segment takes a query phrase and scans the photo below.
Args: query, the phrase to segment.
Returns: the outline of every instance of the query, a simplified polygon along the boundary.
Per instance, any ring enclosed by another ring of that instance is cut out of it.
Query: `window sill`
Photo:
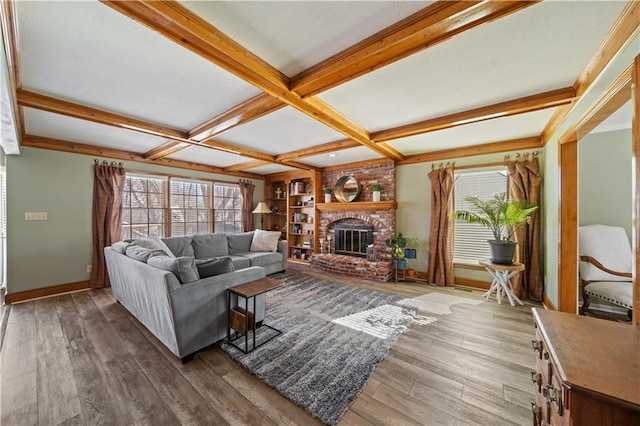
[[[476,264],[458,263],[454,262],[453,265],[454,268],[463,269],[478,270],[483,271],[486,269],[478,264]]]

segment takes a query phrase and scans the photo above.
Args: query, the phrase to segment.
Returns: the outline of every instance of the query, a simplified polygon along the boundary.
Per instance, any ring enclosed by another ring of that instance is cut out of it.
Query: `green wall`
[[[92,251],[91,220],[94,158],[111,161],[110,159],[40,149],[21,147],[21,156],[7,156],[7,292],[9,293],[88,280],[87,265],[91,265]],[[140,163],[123,161],[124,167],[131,170],[170,174],[191,178],[237,181],[238,177],[205,173]],[[48,212],[48,221],[25,221],[25,212]],[[256,186],[254,194],[254,204],[263,199],[263,180],[251,180]]]
[[[428,266],[429,231],[431,216],[431,185],[428,177],[432,164],[438,166],[441,162],[446,164],[447,160],[434,162],[420,163],[398,166],[396,172],[396,197],[398,204],[396,227],[398,232],[417,237],[420,242],[418,249],[418,263],[417,270],[426,271]],[[514,152],[468,157],[448,160],[455,161],[455,166],[469,166],[503,161],[505,155],[510,153],[513,158]],[[491,281],[491,277],[487,272],[474,270],[456,268],[453,273],[459,277],[482,281]],[[541,151],[539,149],[541,166],[543,162]],[[517,151],[521,154],[534,151]]]
[[[631,129],[622,130],[591,134],[581,139],[578,145],[579,157],[579,225],[602,224],[623,227],[631,241],[632,231],[632,212],[633,206]]]

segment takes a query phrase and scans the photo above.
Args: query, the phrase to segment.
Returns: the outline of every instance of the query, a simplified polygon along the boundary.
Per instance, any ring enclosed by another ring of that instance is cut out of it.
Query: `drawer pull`
[[[542,380],[542,374],[538,373],[535,371],[531,371],[531,376],[532,382],[537,384],[538,388],[538,392],[542,391],[541,390]]]
[[[533,425],[536,426],[541,426],[542,422],[542,409],[534,402],[532,402],[531,405],[533,421]]]
[[[538,352],[538,356],[541,360],[542,356],[543,345],[542,341],[532,340],[531,341],[533,350],[537,352]]]
[[[555,388],[551,385],[546,385],[546,386],[543,390],[543,396],[550,402],[554,402],[558,403],[557,392]]]

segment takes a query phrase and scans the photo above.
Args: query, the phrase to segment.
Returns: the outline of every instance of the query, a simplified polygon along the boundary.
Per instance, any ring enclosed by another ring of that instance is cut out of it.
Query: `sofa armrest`
[[[277,252],[283,253],[286,259],[287,244],[287,241],[285,240],[279,240],[278,243],[277,248]]]
[[[277,251],[283,254],[282,269],[282,271],[286,271],[287,267],[287,260],[288,256],[287,249],[287,241],[285,240],[279,240],[278,242]]]
[[[261,267],[250,267],[232,272],[201,279],[192,283],[184,284],[170,292],[171,304],[175,321],[176,335],[181,358],[215,342],[226,336],[227,318],[227,289],[241,284],[260,279],[265,277],[265,269]],[[260,297],[256,302],[256,319],[261,320],[264,316],[264,298]]]

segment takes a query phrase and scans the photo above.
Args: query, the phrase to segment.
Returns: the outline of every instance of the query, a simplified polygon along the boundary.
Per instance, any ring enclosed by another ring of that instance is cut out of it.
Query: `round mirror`
[[[343,176],[338,179],[335,187],[334,192],[336,199],[342,202],[350,202],[356,200],[360,193],[361,187],[358,181],[354,177],[350,176]]]

